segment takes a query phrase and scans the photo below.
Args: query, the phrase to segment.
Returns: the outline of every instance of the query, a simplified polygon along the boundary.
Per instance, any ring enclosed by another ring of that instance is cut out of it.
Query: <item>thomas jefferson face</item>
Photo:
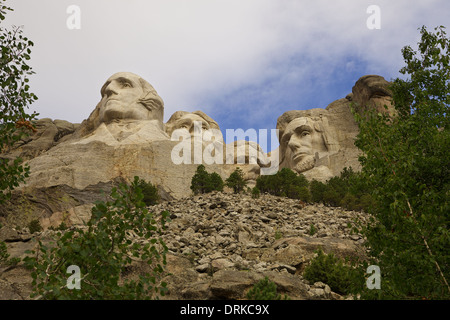
[[[145,81],[135,74],[123,72],[115,74],[108,79],[101,89],[102,99],[100,103],[100,122],[110,122],[116,119],[130,119],[143,120],[162,119],[162,110],[156,104],[152,103],[148,96],[152,94],[145,86]]]
[[[192,135],[194,131],[194,121],[200,122],[202,130],[206,130],[210,129],[210,126],[206,120],[199,116],[195,114],[190,113],[185,115],[175,123],[175,129],[187,129],[191,134]]]
[[[314,122],[310,119],[304,117],[293,119],[290,123],[289,123],[283,135],[281,143],[284,145],[285,151],[285,155],[288,166],[299,173],[312,169],[315,164],[315,152],[319,152],[326,151],[326,147],[323,140],[322,134],[315,129]]]

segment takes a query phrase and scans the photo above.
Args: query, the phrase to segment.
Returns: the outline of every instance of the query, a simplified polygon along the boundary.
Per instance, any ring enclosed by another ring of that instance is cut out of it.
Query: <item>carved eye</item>
[[[304,137],[311,134],[310,133],[309,131],[304,131],[301,133],[301,137]]]
[[[132,85],[127,82],[123,82],[122,85],[122,87],[126,88],[127,87],[132,87],[130,86]]]

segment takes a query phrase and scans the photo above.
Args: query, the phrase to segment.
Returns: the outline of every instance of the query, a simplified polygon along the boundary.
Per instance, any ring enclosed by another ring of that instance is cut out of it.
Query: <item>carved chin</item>
[[[111,122],[112,120],[119,119],[123,119],[124,117],[124,113],[122,110],[118,109],[118,110],[111,109],[106,111],[105,110],[103,117],[103,122]]]
[[[102,121],[108,123],[114,120],[127,119],[142,120],[146,120],[151,117],[147,114],[149,113],[146,109],[145,111],[138,108],[133,108],[129,107],[125,108],[123,106],[116,105],[109,107],[105,110],[103,114]],[[144,107],[139,107],[142,108]]]
[[[300,173],[313,169],[315,165],[315,161],[314,157],[310,156],[296,164],[294,168],[294,170],[298,173]]]

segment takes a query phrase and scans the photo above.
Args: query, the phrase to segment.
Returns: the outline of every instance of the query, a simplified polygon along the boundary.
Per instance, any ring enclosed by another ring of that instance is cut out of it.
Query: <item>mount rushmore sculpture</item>
[[[325,108],[286,111],[277,120],[276,127],[279,133],[279,148],[266,154],[255,141],[235,141],[225,144],[218,123],[201,111],[177,111],[164,123],[164,102],[153,87],[138,75],[127,72],[119,72],[108,78],[100,90],[101,99],[88,118],[80,124],[72,124],[66,121],[45,119],[37,120],[37,132],[16,148],[9,156],[21,156],[28,161],[31,169],[25,188],[46,188],[61,185],[80,190],[99,183],[105,183],[119,177],[129,181],[136,175],[159,186],[162,191],[174,198],[190,195],[190,181],[199,163],[195,161],[195,149],[204,156],[208,151],[214,161],[202,160],[208,171],[215,171],[225,179],[237,166],[244,170],[246,180],[253,181],[268,167],[279,169],[286,167],[311,179],[324,181],[340,173],[345,166],[360,169],[358,159],[359,152],[354,145],[354,140],[359,131],[351,111],[352,104],[361,110],[365,108],[381,108],[386,104],[391,110],[389,84],[383,77],[373,75],[365,76],[359,79],[348,96],[333,102]],[[196,135],[200,132],[211,132],[208,139],[203,139],[196,147]],[[174,155],[190,160],[178,164],[174,159]]]

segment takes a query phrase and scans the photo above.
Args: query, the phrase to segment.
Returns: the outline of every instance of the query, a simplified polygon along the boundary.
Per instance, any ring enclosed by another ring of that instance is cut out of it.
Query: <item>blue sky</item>
[[[176,111],[203,111],[218,122],[223,132],[227,129],[274,129],[278,117],[285,111],[325,107],[332,102],[348,95],[357,79],[366,74],[378,74],[389,80],[399,76],[398,71],[403,65],[400,49],[406,45],[415,45],[420,39],[418,28],[425,24],[430,30],[439,25],[449,26],[450,0],[407,1],[325,0],[308,1],[296,0],[35,0],[9,0],[5,3],[15,9],[2,23],[2,27],[24,24],[24,32],[34,43],[31,65],[36,73],[31,80],[32,91],[40,98],[30,109],[39,112],[41,118],[62,119],[77,123],[87,118],[100,99],[100,88],[109,76],[120,71],[129,71],[140,75],[153,85],[165,102],[165,122]],[[80,29],[69,30],[66,23],[71,14],[66,11],[71,4],[80,7]],[[372,16],[366,10],[371,4],[380,7],[380,29],[370,30],[366,21]]]

